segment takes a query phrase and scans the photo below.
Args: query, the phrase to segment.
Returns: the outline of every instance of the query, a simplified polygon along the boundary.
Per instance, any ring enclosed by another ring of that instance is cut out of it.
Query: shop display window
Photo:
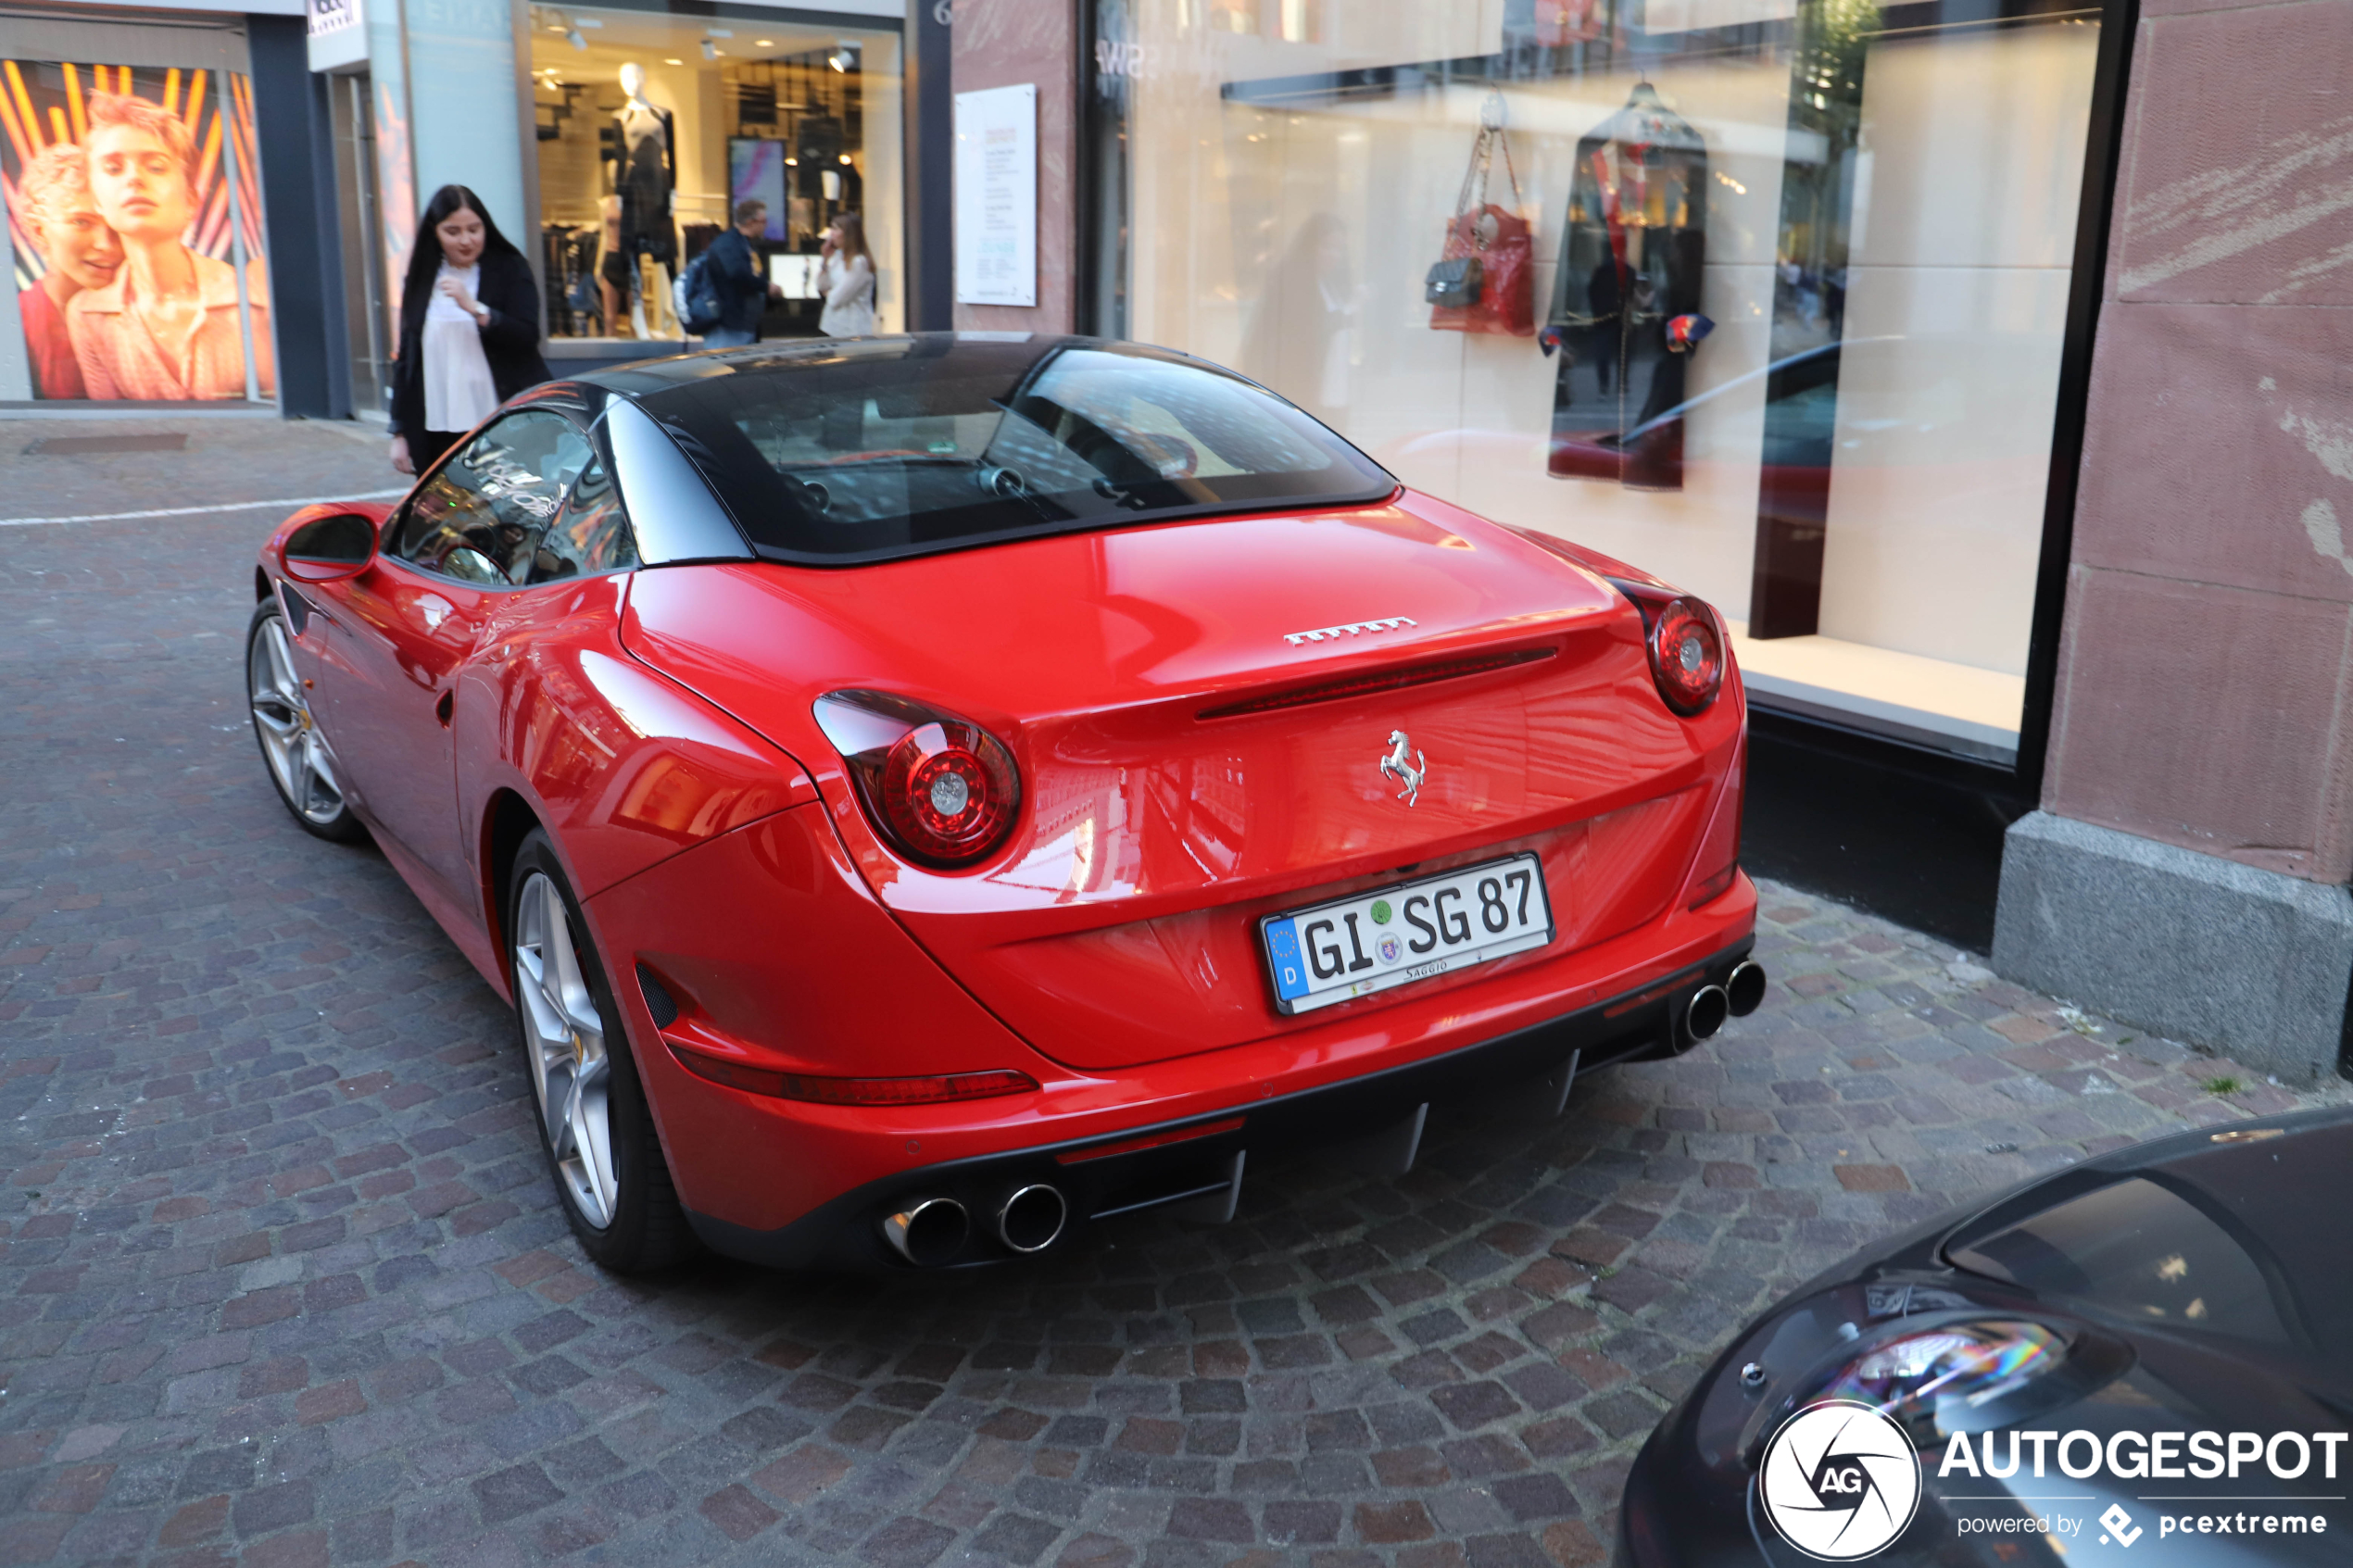
[[[1237,366],[1354,439],[1408,483],[1504,521],[1549,530],[1635,562],[1711,599],[1728,617],[1752,694],[1763,703],[2003,765],[2017,759],[2099,26],[2097,10],[2039,0],[1098,0],[1091,100],[1099,325]]]
[[[543,256],[551,337],[684,340],[671,284],[727,225],[736,202],[758,198],[769,210],[756,245],[786,295],[772,301],[761,328],[766,337],[816,334],[823,300],[811,282],[827,226],[845,212],[862,215],[875,263],[877,328],[893,331],[902,319],[900,35],[894,31],[813,23],[806,10],[783,18],[722,5],[707,17],[627,9],[532,6],[531,59]]]

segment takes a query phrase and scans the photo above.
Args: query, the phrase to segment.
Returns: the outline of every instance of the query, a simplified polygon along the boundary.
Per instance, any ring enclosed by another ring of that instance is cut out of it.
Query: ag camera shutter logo
[[[1851,1562],[1872,1556],[1894,1542],[1910,1524],[1923,1490],[1920,1465],[1908,1437],[1895,1421],[1867,1403],[1831,1399],[1806,1407],[1782,1424],[1767,1449],[1757,1483],[1765,1512],[1781,1537],[1806,1556],[1825,1562]]]

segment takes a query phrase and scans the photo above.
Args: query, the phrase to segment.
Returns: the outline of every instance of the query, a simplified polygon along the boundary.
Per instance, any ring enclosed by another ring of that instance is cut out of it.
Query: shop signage
[[[312,40],[360,28],[363,24],[363,0],[307,0],[308,34]]]
[[[1035,307],[1037,303],[1037,87],[1032,83],[955,94],[955,207],[954,248],[957,303]]]
[[[364,64],[367,59],[367,34],[362,0],[305,0],[308,65],[312,71],[336,70]]]

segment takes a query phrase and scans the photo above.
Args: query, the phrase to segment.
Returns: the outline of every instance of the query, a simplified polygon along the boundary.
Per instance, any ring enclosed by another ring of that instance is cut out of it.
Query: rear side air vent
[[[1556,650],[1549,647],[1517,649],[1370,671],[1204,709],[1197,717],[1204,721],[1236,718],[1308,706],[1486,673],[1554,658]]]
[[[636,975],[648,1010],[658,1027],[667,1029],[676,1022],[681,1010],[672,995],[649,968],[641,963],[636,966]]]

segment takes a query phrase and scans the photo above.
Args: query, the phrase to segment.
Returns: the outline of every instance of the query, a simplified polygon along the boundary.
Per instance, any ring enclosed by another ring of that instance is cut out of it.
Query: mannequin
[[[634,61],[622,65],[619,79],[627,99],[618,114],[613,155],[613,187],[622,201],[622,245],[632,257],[649,255],[666,264],[676,252],[671,204],[675,182],[674,122],[670,112],[653,106],[645,95],[647,74],[643,66]]]

